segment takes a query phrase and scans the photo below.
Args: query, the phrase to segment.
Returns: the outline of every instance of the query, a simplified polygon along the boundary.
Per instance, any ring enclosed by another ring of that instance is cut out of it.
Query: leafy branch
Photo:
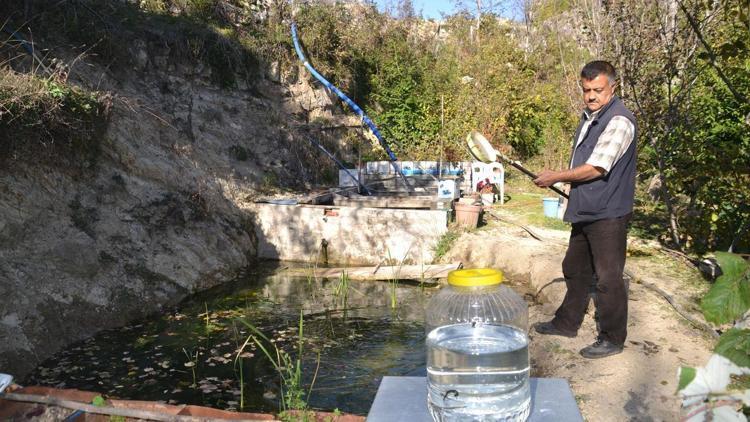
[[[705,39],[700,28],[698,23],[695,18],[687,9],[682,1],[676,0],[676,2],[686,17],[690,26],[707,53],[709,64],[713,67],[717,74],[735,98],[740,104],[746,104],[748,101],[733,85],[717,63],[717,55]]]
[[[718,325],[733,323],[733,326],[721,335],[712,355],[705,367],[681,367],[678,373],[678,393],[683,402],[684,420],[697,421],[707,420],[738,421],[745,421],[744,410],[750,409],[750,388],[746,385],[732,383],[733,378],[750,376],[750,330],[747,325],[750,319],[750,264],[739,255],[723,252],[716,252],[716,258],[723,272],[711,289],[702,300],[701,307],[707,320]]]

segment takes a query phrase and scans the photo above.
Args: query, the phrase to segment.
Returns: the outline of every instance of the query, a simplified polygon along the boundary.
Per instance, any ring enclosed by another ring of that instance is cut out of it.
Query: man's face
[[[601,74],[591,80],[581,79],[581,84],[584,102],[588,109],[593,112],[597,111],[607,104],[612,98],[614,94],[614,86],[610,85],[607,76],[603,74]]]

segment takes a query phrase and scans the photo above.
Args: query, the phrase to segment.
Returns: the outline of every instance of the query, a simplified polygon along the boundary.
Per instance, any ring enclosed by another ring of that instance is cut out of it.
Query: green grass
[[[509,216],[519,223],[550,229],[568,231],[570,228],[570,224],[556,218],[545,217],[543,210],[543,198],[557,196],[552,192],[546,192],[539,189],[539,192],[528,192],[525,185],[516,186],[509,184],[506,188],[506,201],[504,205],[500,206],[494,206],[492,210]]]
[[[449,228],[449,230],[441,236],[436,245],[434,251],[434,261],[437,261],[449,252],[454,242],[460,237],[461,233],[458,229],[454,228]]]
[[[550,229],[565,231],[570,230],[570,224],[563,221],[562,219],[552,218],[542,215],[533,214],[529,216],[528,215],[527,220],[529,224]]]

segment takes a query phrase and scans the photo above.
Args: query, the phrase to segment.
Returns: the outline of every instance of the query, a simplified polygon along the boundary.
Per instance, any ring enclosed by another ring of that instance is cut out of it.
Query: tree
[[[747,84],[747,71],[740,65],[732,68],[734,81],[722,70],[721,57],[714,53],[709,41],[711,36],[731,38],[721,45],[737,46],[736,37],[743,33],[735,27],[741,13],[735,13],[739,2],[708,3],[696,2],[689,4],[684,0],[643,1],[639,0],[620,0],[605,3],[603,18],[611,31],[604,30],[593,39],[603,39],[604,55],[613,59],[620,67],[624,98],[637,110],[642,136],[647,146],[640,152],[645,161],[662,180],[662,197],[668,216],[672,244],[679,248],[686,245],[702,251],[721,245],[728,245],[747,216],[736,190],[736,180],[747,181],[739,162],[728,162],[722,158],[727,151],[735,151],[734,156],[748,159],[748,137],[737,125],[748,108],[742,89],[732,86]]]
[[[504,10],[506,1],[500,0],[455,0],[456,9],[467,11],[471,10],[474,17],[474,25],[472,28],[470,35],[471,39],[478,44],[480,44],[480,29],[483,15],[487,15],[500,16]]]

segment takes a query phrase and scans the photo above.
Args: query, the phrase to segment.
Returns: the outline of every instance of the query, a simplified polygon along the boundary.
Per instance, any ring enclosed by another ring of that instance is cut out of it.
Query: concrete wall
[[[327,243],[328,262],[333,263],[355,265],[375,265],[384,260],[416,264],[431,263],[434,255],[433,250],[439,239],[447,230],[447,212],[438,210],[383,209],[304,205],[287,206],[271,204],[254,204],[250,211],[255,214],[259,258],[315,262],[322,259],[321,243],[325,239]]]

